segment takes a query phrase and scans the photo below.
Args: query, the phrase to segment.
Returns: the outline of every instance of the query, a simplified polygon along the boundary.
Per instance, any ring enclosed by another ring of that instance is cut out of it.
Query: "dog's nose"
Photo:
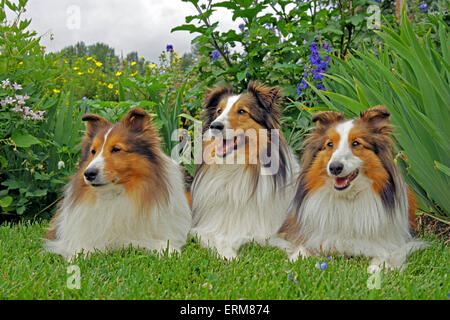
[[[85,178],[89,181],[94,181],[96,178],[98,174],[98,169],[94,168],[89,168],[85,170],[84,174]]]
[[[336,161],[329,164],[329,170],[331,173],[332,174],[336,176],[340,174],[343,170],[343,166],[344,167],[342,163]]]
[[[218,121],[215,121],[211,123],[210,128],[216,130],[222,131],[224,128],[224,124],[222,122]]]

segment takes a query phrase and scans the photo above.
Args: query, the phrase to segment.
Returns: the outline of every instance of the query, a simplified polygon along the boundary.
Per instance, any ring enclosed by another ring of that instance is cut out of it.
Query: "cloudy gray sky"
[[[178,0],[51,0],[29,0],[26,16],[33,18],[30,28],[36,30],[39,35],[43,35],[41,43],[46,46],[48,51],[56,51],[82,40],[88,45],[98,42],[103,42],[115,48],[117,56],[123,52],[123,56],[132,51],[137,51],[141,55],[153,61],[157,61],[158,56],[167,44],[172,44],[177,52],[182,53],[190,51],[190,42],[194,36],[185,31],[169,32],[173,27],[185,23],[185,16],[195,14],[195,8],[190,4]],[[233,22],[229,13],[224,10],[213,15],[213,21],[220,19],[221,30],[231,27],[237,29],[238,22]],[[54,40],[49,40],[52,33]]]

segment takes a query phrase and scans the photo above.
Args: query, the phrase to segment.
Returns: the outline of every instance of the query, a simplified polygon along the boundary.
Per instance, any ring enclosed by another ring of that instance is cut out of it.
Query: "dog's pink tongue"
[[[347,177],[337,177],[335,180],[335,185],[340,186],[344,186],[346,183]]]
[[[225,154],[229,152],[234,146],[234,140],[232,139],[228,140],[226,140],[221,143],[220,142],[217,146],[217,152],[220,154]]]
[[[224,152],[224,147],[225,145],[221,142],[217,144],[216,149],[218,154],[222,155]]]

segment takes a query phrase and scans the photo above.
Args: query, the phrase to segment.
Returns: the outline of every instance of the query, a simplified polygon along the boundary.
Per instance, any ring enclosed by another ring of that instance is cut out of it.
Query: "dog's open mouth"
[[[243,136],[241,134],[230,139],[223,139],[221,144],[219,140],[217,144],[216,145],[216,154],[220,157],[225,157],[233,151],[238,149],[239,148],[243,145],[245,140]]]
[[[339,177],[335,178],[335,183],[334,188],[337,190],[343,190],[350,186],[351,182],[358,176],[359,172],[359,170],[357,169],[345,177]]]

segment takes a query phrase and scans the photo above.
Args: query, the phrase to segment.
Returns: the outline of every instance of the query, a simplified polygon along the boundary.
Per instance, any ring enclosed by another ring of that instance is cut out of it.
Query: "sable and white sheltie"
[[[300,169],[295,157],[279,131],[279,105],[282,98],[278,87],[267,87],[252,81],[248,87],[248,92],[243,94],[233,94],[231,88],[224,86],[209,91],[206,95],[204,103],[204,113],[206,122],[204,126],[204,136],[212,138],[204,140],[203,162],[198,168],[191,188],[192,198],[193,226],[192,232],[198,236],[202,246],[216,248],[220,256],[227,259],[235,258],[240,245],[252,241],[265,245],[265,240],[275,234],[285,219],[288,206],[295,193],[295,177]]]
[[[159,252],[168,248],[169,252],[178,251],[185,243],[191,224],[191,213],[185,196],[182,173],[176,164],[161,151],[159,138],[150,121],[150,116],[142,109],[134,108],[118,123],[114,125],[99,116],[91,114],[83,116],[82,120],[87,122],[86,134],[82,142],[82,154],[78,170],[65,189],[63,199],[46,236],[45,247],[50,251],[61,255],[68,259],[81,252],[88,254],[97,250],[104,251],[131,246]]]
[[[279,231],[278,238],[271,242],[286,250],[291,260],[296,260],[300,254],[303,257],[313,254],[326,253],[334,253],[348,255],[364,255],[372,258],[368,272],[375,272],[384,267],[389,268],[402,267],[410,252],[425,246],[425,244],[414,239],[411,233],[415,225],[415,198],[405,183],[391,156],[391,138],[392,128],[389,122],[389,111],[384,107],[378,106],[361,112],[359,119],[344,120],[343,114],[335,112],[321,112],[313,116],[312,120],[316,123],[315,131],[305,142],[305,150],[301,161],[302,171],[299,177],[297,191],[290,210],[290,214]]]

